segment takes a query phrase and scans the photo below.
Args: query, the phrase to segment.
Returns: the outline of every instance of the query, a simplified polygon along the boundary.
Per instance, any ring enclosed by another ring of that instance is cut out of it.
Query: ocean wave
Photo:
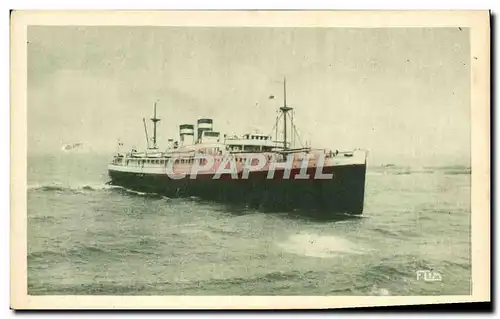
[[[61,193],[78,194],[82,194],[94,192],[99,191],[117,191],[128,194],[145,197],[165,199],[166,200],[170,200],[170,198],[157,193],[143,192],[125,188],[121,186],[104,184],[92,184],[70,185],[51,184],[45,185],[34,184],[27,187],[28,192],[52,192]]]
[[[51,192],[59,192],[76,193],[80,194],[88,192],[101,191],[118,191],[138,196],[150,197],[163,199],[170,200],[170,198],[157,193],[151,192],[146,192],[129,189],[121,186],[115,185],[111,185],[102,183],[83,183],[81,184],[70,185],[56,184],[48,184],[44,185],[38,184],[32,184],[27,187],[28,191]]]
[[[120,188],[120,190],[132,195],[144,197],[148,197],[153,198],[163,199],[170,200],[170,198],[157,193],[151,192],[143,192],[125,188]]]
[[[261,274],[246,276],[238,276],[226,278],[214,278],[205,280],[188,282],[188,285],[196,287],[216,286],[220,288],[227,287],[231,287],[235,285],[239,285],[252,286],[256,285],[260,283],[273,283],[285,281],[291,281],[310,276],[314,273],[311,271],[302,272],[294,270],[288,271],[273,271]]]
[[[208,231],[211,233],[225,235],[237,235],[241,233],[237,230],[233,230],[227,229],[221,227],[207,226]]]
[[[40,259],[44,260],[47,258],[55,259],[54,258],[65,256],[64,255],[64,253],[60,252],[56,252],[49,250],[45,251],[41,251],[29,252],[27,256],[29,262],[36,259]]]
[[[470,175],[471,173],[471,169],[465,169],[463,170],[449,170],[442,172],[446,175]]]
[[[84,191],[95,191],[113,189],[121,189],[124,187],[119,186],[103,184],[90,184],[74,185],[52,184],[40,185],[42,184],[32,184],[27,186],[28,191],[40,191],[51,192],[55,191],[58,192],[62,192],[69,191],[67,192]]]
[[[369,295],[376,296],[390,296],[391,294],[390,290],[386,288],[382,288],[378,287],[376,284],[372,286],[370,292],[369,290]]]
[[[367,175],[399,175],[422,174],[433,174],[440,173],[448,175],[471,174],[471,168],[468,166],[454,165],[456,166],[429,166],[413,167],[405,166],[375,167],[370,167],[367,171]]]
[[[287,241],[279,243],[277,245],[287,252],[308,257],[327,258],[332,258],[347,254],[363,254],[366,250],[359,247],[353,243],[346,239],[334,236],[329,236],[314,234],[301,233],[289,237]]]
[[[142,255],[156,254],[155,250],[151,252],[148,248],[155,245],[154,241],[146,239],[141,239],[136,242],[134,246],[128,247],[112,245],[80,244],[70,248],[62,248],[58,250],[52,250],[52,249],[40,251],[34,251],[27,253],[28,261],[42,260],[44,261],[49,260],[66,259],[71,258],[77,262],[87,261],[100,256],[103,256],[109,259],[120,258],[130,255]]]

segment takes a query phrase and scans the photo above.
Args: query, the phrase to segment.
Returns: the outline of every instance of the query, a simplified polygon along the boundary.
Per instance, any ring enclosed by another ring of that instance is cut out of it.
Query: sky
[[[418,163],[426,165],[470,164],[470,46],[468,28],[446,28],[247,28],[192,27],[28,26],[28,154],[60,152],[63,144],[83,142],[91,152],[102,154],[115,152],[118,138],[128,147],[146,147],[142,119],[152,117],[154,101],[158,101],[158,143],[165,146],[168,138],[178,138],[178,124],[194,124],[200,116],[214,119],[214,129],[227,134],[242,134],[255,129],[270,134],[275,122],[277,108],[283,104],[283,77],[287,78],[287,104],[295,109],[295,123],[302,140],[310,142],[311,146],[342,150],[357,148],[369,149],[372,163]]]

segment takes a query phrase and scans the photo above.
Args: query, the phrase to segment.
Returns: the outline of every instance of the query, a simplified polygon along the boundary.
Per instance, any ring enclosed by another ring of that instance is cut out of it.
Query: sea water
[[[470,219],[470,170],[466,167],[400,168],[368,167],[366,179],[365,209],[362,216],[341,216],[327,220],[318,220],[288,212],[266,213],[252,209],[231,207],[194,198],[173,199],[155,194],[142,193],[107,185],[107,157],[88,154],[62,153],[54,156],[42,155],[28,156],[28,293],[32,295],[340,295],[444,295],[471,294]],[[440,275],[437,281],[417,275],[420,270]]]

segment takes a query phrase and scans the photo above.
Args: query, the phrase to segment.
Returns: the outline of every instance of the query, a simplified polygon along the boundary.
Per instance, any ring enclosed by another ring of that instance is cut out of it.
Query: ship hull
[[[109,173],[111,184],[139,191],[158,193],[171,198],[193,196],[203,199],[229,204],[241,204],[265,210],[276,211],[301,211],[322,216],[327,216],[340,213],[358,215],[363,213],[366,168],[366,164],[347,165],[326,167],[322,170],[326,174],[334,174],[332,179],[294,179],[295,175],[299,173],[299,169],[292,170],[290,179],[283,179],[283,172],[277,172],[273,179],[267,179],[267,171],[250,172],[248,179],[234,179],[229,175],[223,175],[218,179],[214,179],[212,175],[198,175],[196,179],[185,178],[179,179],[172,179],[166,174],[150,174],[142,172],[121,171],[110,168]],[[314,171],[308,171],[309,175],[314,177]]]

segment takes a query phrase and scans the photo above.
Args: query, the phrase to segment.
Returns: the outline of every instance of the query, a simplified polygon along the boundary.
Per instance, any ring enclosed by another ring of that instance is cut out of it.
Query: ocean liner
[[[147,145],[144,151],[133,149],[127,152],[116,152],[108,166],[110,184],[140,191],[159,193],[169,197],[194,197],[225,203],[240,204],[265,210],[296,210],[326,214],[344,213],[359,215],[363,210],[367,151],[359,149],[344,151],[325,149],[316,149],[306,145],[297,146],[298,133],[294,123],[294,109],[287,104],[286,99],[286,79],[283,84],[284,94],[284,102],[277,112],[276,123],[271,134],[251,132],[238,136],[222,135],[214,129],[213,118],[199,118],[195,129],[195,124],[180,124],[179,129],[179,140],[168,139],[168,145],[162,150],[157,144],[157,125],[159,121],[156,110],[157,103],[154,104],[154,114],[151,119],[153,126],[153,137],[149,140],[146,120],[143,119]]]

